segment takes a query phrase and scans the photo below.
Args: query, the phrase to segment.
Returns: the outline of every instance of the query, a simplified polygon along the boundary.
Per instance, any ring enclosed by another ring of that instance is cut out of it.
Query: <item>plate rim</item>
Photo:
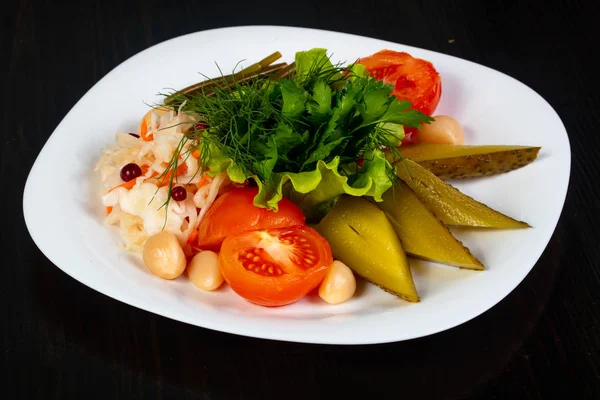
[[[570,140],[564,123],[555,109],[544,97],[523,82],[503,72],[472,61],[444,53],[377,38],[350,33],[321,29],[291,26],[269,25],[235,25],[192,32],[164,40],[146,48],[132,55],[118,64],[102,77],[84,93],[64,116],[52,132],[37,155],[28,174],[23,191],[22,207],[26,227],[33,241],[43,255],[59,269],[74,279],[97,292],[121,302],[145,311],[194,326],[235,335],[270,340],[301,343],[346,345],[364,345],[396,342],[416,339],[429,336],[449,330],[465,323],[479,316],[493,308],[514,291],[522,282],[535,266],[548,246],[564,211],[564,207],[571,179],[572,159]],[[203,320],[201,325],[186,318],[140,304],[137,297],[125,299],[117,293],[106,287],[99,288],[69,268],[63,268],[54,260],[49,251],[44,251],[29,215],[27,204],[32,192],[31,184],[32,178],[36,176],[41,156],[50,147],[56,132],[60,129],[66,119],[75,112],[78,106],[99,84],[107,79],[116,70],[121,68],[135,58],[156,48],[181,39],[185,37],[201,35],[221,31],[243,31],[250,29],[266,29],[302,31],[312,31],[318,33],[340,35],[369,40],[410,49],[415,49],[421,52],[439,55],[473,65],[479,68],[483,68],[517,82],[541,100],[555,115],[564,136],[566,147],[566,162],[567,166],[565,186],[560,198],[560,210],[552,222],[548,238],[543,237],[545,244],[536,256],[532,265],[525,268],[524,273],[516,279],[514,285],[506,285],[505,294],[496,300],[492,300],[490,305],[479,307],[474,311],[460,318],[455,318],[453,322],[441,329],[434,329],[424,334],[413,334],[403,338],[390,338],[357,340],[354,336],[349,341],[340,340],[306,340],[286,334],[269,333],[257,334],[253,332],[239,332],[235,327],[223,326],[212,321]]]

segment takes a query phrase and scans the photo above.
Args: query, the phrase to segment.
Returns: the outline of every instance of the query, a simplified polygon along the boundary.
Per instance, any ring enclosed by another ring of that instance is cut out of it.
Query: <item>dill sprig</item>
[[[410,103],[398,101],[391,93],[393,88],[364,74],[356,74],[352,65],[332,64],[329,57],[316,57],[308,66],[305,58],[287,68],[276,70],[270,75],[263,74],[241,79],[235,70],[229,75],[214,79],[210,85],[197,85],[194,91],[165,94],[171,107],[194,117],[197,123],[183,136],[163,175],[170,175],[169,191],[177,178],[176,170],[182,157],[189,157],[192,151],[199,151],[199,170],[217,172],[213,168],[222,170],[224,164],[235,166],[238,175],[229,178],[240,182],[251,177],[268,186],[274,174],[297,173],[314,170],[318,161],[329,162],[339,157],[339,173],[348,175],[350,184],[360,173],[365,173],[362,162],[384,148],[395,161],[402,158],[399,149],[397,131],[388,126],[417,126],[432,119],[416,111],[410,110]],[[392,184],[399,184],[394,165],[385,159],[386,174]],[[349,175],[347,165],[354,165],[354,173]]]

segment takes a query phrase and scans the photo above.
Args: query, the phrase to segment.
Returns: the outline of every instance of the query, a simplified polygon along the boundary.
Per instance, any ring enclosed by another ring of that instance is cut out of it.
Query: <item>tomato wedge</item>
[[[442,85],[440,75],[429,61],[416,58],[405,52],[398,52],[390,50],[383,50],[368,57],[359,59],[359,63],[364,65],[371,76],[395,86],[393,93],[400,100],[405,100],[411,102],[412,108],[430,116],[434,113],[439,103],[442,92]],[[415,128],[406,128],[403,143],[407,144],[416,142],[419,130]]]
[[[198,246],[202,249],[218,250],[225,237],[251,231],[299,226],[305,224],[305,217],[299,207],[287,198],[283,198],[279,203],[277,212],[254,206],[253,199],[258,193],[258,188],[254,187],[231,188],[215,200],[200,223],[198,229]]]
[[[395,86],[394,93],[398,99],[412,102],[412,108],[431,116],[438,106],[442,91],[441,78],[431,62],[413,57],[409,53],[389,50],[382,50],[372,55],[361,59],[359,63],[364,65],[371,76]]]
[[[283,306],[297,301],[319,285],[324,278],[333,261],[330,247],[327,241],[312,228],[304,226],[290,228],[274,229],[249,232],[227,237],[222,244],[220,255],[220,264],[223,277],[235,292],[248,301],[263,306]]]

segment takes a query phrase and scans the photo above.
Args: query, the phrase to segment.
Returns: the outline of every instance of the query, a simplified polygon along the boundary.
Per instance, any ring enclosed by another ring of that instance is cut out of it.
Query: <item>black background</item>
[[[2,339],[0,399],[208,399],[297,398],[330,398],[339,394],[386,398],[454,399],[545,399],[557,394],[577,399],[600,399],[600,297],[598,197],[598,137],[600,121],[599,68],[596,60],[600,38],[600,2],[591,0],[533,1],[311,1],[178,2],[136,1],[83,3],[21,0],[3,6],[2,48],[3,116],[0,166],[1,184],[0,209],[4,210],[0,239],[3,250],[0,309]],[[460,327],[429,337],[393,344],[353,347],[294,344],[246,338],[201,329],[151,314],[110,299],[76,282],[50,263],[36,247],[25,228],[21,205],[24,182],[38,152],[62,118],[87,90],[120,62],[155,43],[187,33],[221,26],[268,24],[309,27],[348,32],[429,49],[474,61],[511,75],[541,94],[558,112],[568,130],[572,149],[571,181],[563,214],[553,237],[537,265],[518,288],[494,308]]]

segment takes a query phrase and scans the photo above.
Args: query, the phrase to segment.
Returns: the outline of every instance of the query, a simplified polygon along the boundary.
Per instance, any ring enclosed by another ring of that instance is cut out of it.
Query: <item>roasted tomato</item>
[[[216,199],[200,223],[198,229],[198,246],[202,249],[218,250],[225,237],[251,231],[298,226],[305,224],[305,217],[299,207],[289,200],[285,198],[279,202],[277,212],[254,206],[252,201],[258,192],[258,188],[248,187],[234,188],[226,192]]]
[[[254,231],[227,237],[222,245],[220,255],[220,264],[223,277],[237,294],[250,302],[264,306],[281,306],[295,302],[318,286],[324,278],[333,261],[330,247],[327,241],[313,229],[306,226],[289,228]]]

